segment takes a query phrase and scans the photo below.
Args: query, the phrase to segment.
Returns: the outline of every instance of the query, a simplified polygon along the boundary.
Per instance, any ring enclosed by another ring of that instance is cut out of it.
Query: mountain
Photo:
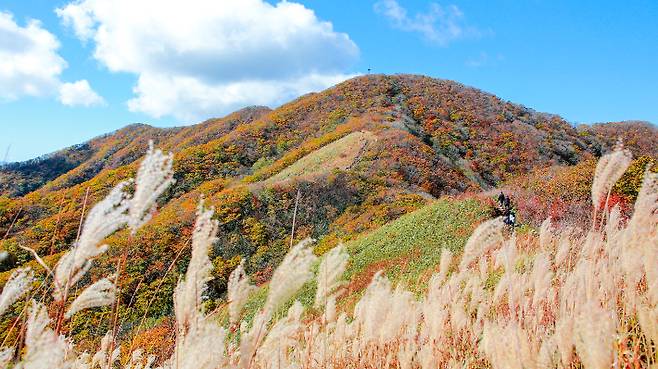
[[[143,155],[144,148],[151,139],[158,145],[162,142],[167,142],[172,150],[179,149],[208,142],[228,132],[240,123],[249,123],[270,109],[262,107],[254,107],[241,110],[221,119],[212,119],[196,125],[178,128],[157,128],[142,124],[133,124],[114,132],[42,157],[19,163],[10,163],[0,166],[0,193],[14,197],[21,196],[38,189],[47,184],[49,189],[58,189],[72,186],[90,179],[105,169],[114,169],[133,162]]]
[[[456,82],[413,75],[370,75],[354,78],[322,92],[305,95],[278,108],[250,107],[221,118],[186,127],[163,129],[137,124],[30,162],[3,165],[0,172],[0,231],[4,236],[0,248],[9,255],[0,266],[0,284],[16,266],[29,265],[39,268],[31,253],[19,247],[28,244],[51,266],[76,239],[81,217],[90,206],[103,198],[117,182],[133,176],[150,139],[160,148],[174,153],[175,184],[166,192],[152,220],[134,236],[122,230],[107,240],[111,250],[97,261],[96,273],[113,272],[121,265],[121,333],[129,335],[144,315],[153,327],[165,327],[173,309],[170,293],[189,259],[189,242],[198,199],[203,196],[214,209],[220,225],[219,239],[211,255],[214,267],[210,290],[211,306],[224,298],[228,275],[242,259],[253,280],[264,284],[289,247],[292,219],[296,217],[295,239],[317,238],[316,253],[321,253],[341,242],[353,241],[354,248],[376,238],[375,246],[363,246],[364,259],[387,263],[368,254],[391,247],[390,240],[422,235],[418,242],[461,242],[474,225],[487,215],[488,203],[476,195],[521,178],[531,178],[547,168],[577,168],[581,170],[621,139],[636,157],[658,158],[658,128],[642,121],[575,126],[556,115],[541,113]],[[108,330],[107,311],[102,309],[71,322],[71,329],[79,339],[95,339]],[[436,220],[464,223],[452,233],[436,238],[428,227]],[[456,207],[448,220],[432,209],[448,209],[453,203]],[[391,222],[417,210],[428,217],[410,216]],[[406,253],[416,245],[405,244]],[[442,197],[439,207],[434,200]]]

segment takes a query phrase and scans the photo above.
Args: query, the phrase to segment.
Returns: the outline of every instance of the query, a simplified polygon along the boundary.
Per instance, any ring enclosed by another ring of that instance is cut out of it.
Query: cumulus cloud
[[[182,119],[196,119],[224,113],[251,104],[276,105],[298,95],[327,87],[349,77],[346,72],[358,57],[358,48],[347,34],[336,32],[331,23],[319,20],[314,12],[300,4],[284,1],[272,5],[262,0],[190,0],[184,1],[164,0],[78,0],[56,10],[63,23],[72,28],[79,39],[94,44],[94,58],[113,72],[127,72],[137,75],[137,82],[133,89],[135,96],[128,103],[129,109],[156,117],[172,115]]]
[[[415,32],[420,34],[428,40],[444,47],[455,40],[471,37],[478,37],[483,33],[476,28],[466,24],[463,12],[455,5],[451,5],[444,7],[436,3],[430,3],[428,11],[410,16],[405,8],[400,5],[396,0],[382,0],[375,3],[374,7],[375,12],[385,17],[391,22],[392,26],[406,32]]]
[[[29,20],[25,26],[19,26],[10,13],[0,11],[0,100],[9,101],[15,100],[25,96],[54,96],[61,92],[66,94],[66,100],[60,99],[63,103],[72,102],[73,93],[77,93],[77,100],[84,101],[83,106],[97,103],[101,98],[92,90],[87,81],[81,81],[74,83],[62,83],[60,76],[63,70],[67,67],[67,63],[57,52],[60,46],[58,39],[51,33],[45,29],[38,20]],[[83,92],[86,96],[82,97]]]
[[[293,98],[312,91],[317,91],[340,82],[350,77],[342,74],[332,75],[322,75],[314,74],[301,76],[296,78],[260,80],[256,79],[213,84],[204,82],[202,79],[183,76],[171,76],[143,73],[140,77],[134,91],[137,96],[129,101],[128,105],[130,110],[143,112],[155,117],[166,115],[173,115],[181,119],[193,120],[225,113],[249,105],[271,105],[285,102]]]
[[[14,21],[12,14],[0,11],[0,97],[4,100],[14,100],[23,96],[41,96],[49,94],[56,89],[59,83],[59,76],[67,64],[57,53],[59,45],[57,38],[42,27],[41,23],[35,20],[30,20],[23,28]]]
[[[71,83],[64,83],[60,86],[59,95],[59,101],[66,106],[83,106],[87,107],[94,106],[101,106],[106,105],[104,99],[92,90],[87,80],[81,80]]]

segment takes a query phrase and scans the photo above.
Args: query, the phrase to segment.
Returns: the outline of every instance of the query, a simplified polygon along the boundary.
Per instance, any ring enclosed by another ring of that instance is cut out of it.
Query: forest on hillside
[[[656,347],[658,233],[658,128],[646,122],[622,122],[575,126],[554,115],[540,113],[456,82],[409,75],[368,75],[349,80],[322,92],[306,95],[276,109],[253,107],[191,126],[166,129],[134,125],[35,160],[0,166],[0,333],[0,368],[382,368],[491,367],[495,368],[648,367],[658,362]],[[496,200],[502,191],[512,201],[505,215]]]

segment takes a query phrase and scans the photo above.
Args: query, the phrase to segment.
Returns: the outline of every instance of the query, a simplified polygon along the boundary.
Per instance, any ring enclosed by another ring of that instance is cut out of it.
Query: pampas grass
[[[111,335],[104,341],[97,355],[104,355],[103,359],[106,363],[90,361],[88,355],[76,354],[69,340],[59,333],[62,321],[85,309],[113,304],[117,287],[107,278],[103,278],[83,290],[66,309],[66,304],[70,289],[79,282],[92,266],[93,260],[105,252],[109,246],[102,244],[105,238],[125,226],[137,227],[147,219],[146,209],[152,210],[158,195],[162,193],[172,182],[171,155],[165,157],[160,150],[153,150],[152,144],[138,171],[138,177],[135,183],[135,196],[131,196],[127,190],[132,181],[124,181],[115,186],[105,198],[95,205],[87,215],[78,238],[72,248],[62,256],[51,274],[53,287],[52,295],[57,309],[55,329],[50,328],[51,320],[46,307],[41,303],[31,300],[26,324],[25,345],[25,352],[18,365],[19,368],[84,368],[97,365],[105,369],[111,368],[119,352],[114,350],[115,340]],[[31,273],[19,270],[17,275],[7,283],[0,298],[0,307],[4,309],[28,291],[32,280]],[[50,271],[38,255],[32,251],[40,264]]]
[[[593,214],[602,221],[588,230],[554,225],[547,219],[536,234],[506,236],[501,218],[482,223],[468,240],[462,254],[443,249],[437,272],[430,277],[427,290],[420,297],[393,283],[381,272],[377,272],[352,310],[347,305],[337,311],[343,275],[349,260],[342,245],[326,253],[314,274],[311,268],[317,261],[310,248],[312,240],[305,240],[292,247],[272,276],[264,306],[250,320],[240,321],[242,310],[252,289],[242,263],[231,274],[228,285],[228,327],[224,327],[203,309],[202,299],[211,268],[208,251],[216,239],[217,225],[212,212],[200,203],[193,235],[192,255],[188,269],[175,290],[176,343],[170,358],[145,357],[139,349],[125,353],[124,368],[145,369],[159,362],[159,369],[282,368],[561,368],[657,367],[658,363],[658,238],[658,176],[647,171],[632,217],[624,224],[614,208],[608,217]],[[56,331],[43,304],[31,301],[22,356],[13,359],[14,348],[0,350],[0,367],[14,360],[17,368],[118,368],[120,354],[115,336],[108,332],[94,356],[77,352],[73,343]],[[129,222],[133,201],[120,186],[90,212],[80,239],[55,273],[55,285],[70,285],[78,281],[105,247],[98,247],[105,235],[120,224],[141,224],[154,199],[144,196]],[[599,202],[620,176],[619,168],[624,166],[629,155],[621,148],[601,159],[591,197]],[[67,318],[84,308],[111,303],[113,290],[110,280],[103,279],[84,290],[68,309]],[[308,311],[297,300],[283,315],[279,312],[314,275],[318,284],[312,310]],[[158,176],[145,187],[157,192],[169,173],[170,157],[161,154],[143,163],[156,163],[156,170],[143,172]],[[4,290],[2,300],[8,306],[28,288],[27,271],[20,272]],[[112,225],[101,224],[106,216]]]
[[[68,319],[78,312],[85,309],[109,305],[113,303],[115,299],[116,288],[112,282],[108,278],[104,278],[85,288],[76,298],[71,304],[64,317]]]
[[[30,286],[33,281],[33,274],[30,268],[19,268],[13,272],[9,279],[6,283],[0,295],[0,316],[14,303],[24,295],[30,288]]]
[[[624,148],[622,143],[618,142],[613,151],[601,157],[597,164],[593,181],[591,194],[594,207],[594,214],[598,211],[602,200],[610,191],[614,185],[621,177],[631,164],[632,159],[632,155],[630,151]],[[607,207],[607,199],[604,208]],[[596,217],[592,220],[596,221]]]
[[[152,214],[155,209],[155,203],[162,193],[174,183],[173,174],[173,153],[165,154],[160,149],[154,149],[153,141],[150,141],[148,151],[137,172],[135,181],[136,183],[135,191],[131,200],[128,213],[128,225],[133,233],[150,219]]]
[[[326,305],[331,297],[344,283],[340,280],[347,266],[349,256],[345,250],[344,246],[340,244],[326,253],[318,269],[317,284],[317,288],[315,298],[315,307],[322,307]]]
[[[179,327],[182,328],[196,324],[196,320],[202,300],[202,295],[206,288],[206,284],[211,278],[212,265],[208,255],[208,250],[216,240],[216,236],[218,225],[216,220],[211,219],[214,212],[212,209],[208,210],[204,209],[202,200],[198,206],[197,217],[192,237],[192,254],[185,277],[179,282],[174,292],[174,299],[175,313]]]
[[[69,252],[64,254],[56,266],[54,274],[54,290],[53,295],[56,301],[66,300],[69,288],[78,282],[87,272],[91,266],[92,260],[107,251],[107,245],[101,244],[104,239],[125,225],[128,219],[126,215],[129,205],[128,196],[125,189],[129,182],[121,182],[111,191],[109,195],[93,207],[87,216],[78,240]]]
[[[225,362],[223,347],[226,334],[226,330],[210,320],[201,309],[202,295],[211,276],[212,265],[208,256],[208,251],[215,241],[218,225],[217,221],[212,219],[214,209],[206,210],[201,200],[197,212],[197,218],[192,238],[192,256],[185,276],[178,284],[174,292],[174,301],[177,330],[176,345],[172,357],[168,359],[162,368],[199,369],[211,369],[219,367]],[[207,351],[206,344],[211,342],[216,345],[216,349]]]
[[[473,233],[465,245],[462,258],[459,267],[462,271],[469,267],[480,256],[492,248],[497,246],[503,242],[503,238],[502,231],[505,225],[502,216],[482,223]]]
[[[3,369],[7,368],[13,356],[13,349],[11,348],[3,348],[5,349],[0,349],[0,368]]]
[[[314,276],[310,268],[316,259],[310,246],[315,241],[309,238],[300,242],[296,245],[292,247],[274,273],[271,280],[269,293],[265,306],[265,311],[272,313],[282,304],[288,301],[299,288]]]
[[[20,364],[21,368],[28,369],[61,368],[66,368],[70,366],[73,353],[70,349],[68,342],[64,336],[58,334],[49,327],[50,323],[50,319],[47,312],[46,307],[33,300],[30,305],[25,338],[25,353]]]
[[[119,357],[120,353],[120,347],[112,348],[113,342],[113,338],[110,331],[101,339],[99,350],[94,354],[91,360],[90,364],[92,368],[98,367],[102,369],[108,369],[112,367]]]
[[[243,259],[236,269],[230,274],[227,288],[229,319],[231,324],[236,324],[239,320],[241,310],[247,301],[251,292],[256,288],[250,284],[244,269],[244,261]]]

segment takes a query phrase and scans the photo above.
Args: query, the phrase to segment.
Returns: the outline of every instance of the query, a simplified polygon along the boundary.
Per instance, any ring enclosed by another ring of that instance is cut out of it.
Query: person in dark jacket
[[[498,197],[498,202],[500,207],[503,208],[505,200],[505,196],[503,192],[501,191]]]
[[[514,227],[516,223],[516,216],[512,206],[511,200],[509,196],[507,196],[501,191],[498,197],[499,208],[499,212],[502,214],[504,223],[512,227]]]

